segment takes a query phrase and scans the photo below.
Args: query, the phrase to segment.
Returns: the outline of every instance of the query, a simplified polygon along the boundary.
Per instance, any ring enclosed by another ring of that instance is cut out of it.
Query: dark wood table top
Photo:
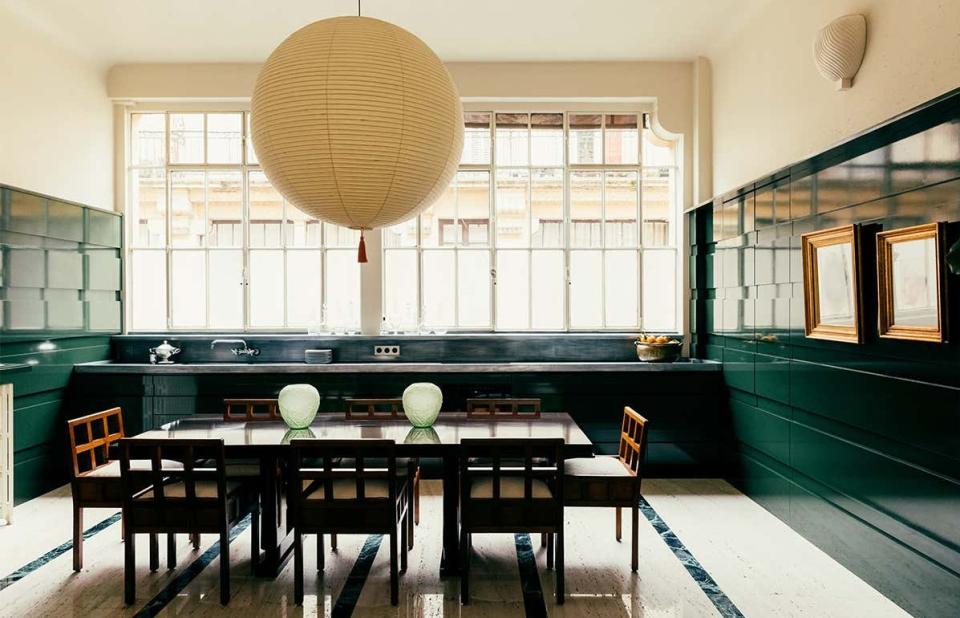
[[[537,420],[500,420],[494,421],[467,419],[465,412],[441,412],[433,427],[424,429],[413,428],[406,419],[388,420],[347,420],[342,413],[319,413],[309,429],[291,430],[281,421],[225,422],[220,415],[197,415],[175,421],[160,428],[139,434],[137,438],[223,439],[227,452],[240,453],[281,449],[294,439],[391,439],[398,445],[398,451],[407,451],[428,456],[432,453],[440,454],[447,449],[456,449],[463,438],[564,438],[568,456],[590,456],[593,444],[572,418],[567,413],[545,413]]]

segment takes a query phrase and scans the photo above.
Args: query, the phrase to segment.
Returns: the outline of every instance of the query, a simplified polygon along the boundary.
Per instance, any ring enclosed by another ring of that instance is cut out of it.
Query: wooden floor
[[[440,484],[431,480],[423,483],[422,516],[408,572],[401,579],[401,607],[389,605],[388,553],[385,541],[370,564],[359,557],[365,544],[371,554],[377,537],[341,537],[338,553],[328,553],[324,576],[316,576],[316,543],[306,542],[306,599],[302,608],[293,605],[292,563],[273,581],[250,575],[249,530],[244,531],[231,546],[233,601],[224,609],[218,603],[218,561],[214,536],[204,537],[200,550],[194,553],[182,536],[176,570],[148,573],[146,537],[138,539],[137,603],[127,609],[122,602],[122,547],[118,522],[105,526],[87,540],[84,571],[74,574],[69,550],[62,545],[70,539],[70,503],[68,486],[17,507],[13,524],[0,530],[0,616],[71,616],[84,617],[149,615],[204,616],[332,616],[345,615],[368,616],[729,616],[903,616],[907,614],[721,479],[644,481],[644,495],[650,507],[640,521],[641,570],[634,576],[629,569],[629,516],[625,517],[624,543],[614,541],[612,509],[567,509],[567,603],[558,607],[553,600],[553,573],[545,569],[545,553],[535,535],[477,535],[471,575],[471,605],[459,606],[457,578],[439,579]],[[115,514],[115,510],[88,511],[85,524],[88,529]],[[529,538],[533,553],[524,551]]]

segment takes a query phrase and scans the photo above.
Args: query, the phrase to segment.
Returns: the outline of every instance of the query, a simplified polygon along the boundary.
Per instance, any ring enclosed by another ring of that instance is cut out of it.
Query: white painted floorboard
[[[725,482],[716,479],[644,480],[644,496],[745,616],[822,617],[894,617],[908,614]],[[554,573],[545,569],[545,551],[539,547],[539,535],[531,535],[547,613],[560,617],[653,617],[720,616],[719,612],[648,522],[640,516],[640,572],[630,573],[629,512],[624,513],[624,543],[615,542],[613,509],[567,509],[566,604],[560,607],[554,601]],[[471,605],[458,604],[459,579],[439,577],[441,499],[439,481],[423,482],[422,513],[407,573],[401,577],[401,607],[389,606],[389,552],[385,536],[358,601],[354,616],[422,616],[525,616],[515,543],[512,535],[476,535],[471,574]],[[86,541],[84,571],[74,575],[69,551],[0,592],[0,617],[51,616],[94,618],[133,615],[217,540],[205,535],[200,551],[193,552],[183,534],[178,545],[178,569],[165,571],[165,542],[161,540],[161,571],[149,574],[146,536],[137,539],[137,604],[125,609],[122,600],[122,548],[119,523],[113,525]],[[293,605],[292,560],[275,581],[250,576],[249,529],[231,544],[232,601],[226,609],[219,606],[217,558],[163,609],[162,616],[329,616],[367,537],[341,536],[337,554],[327,549],[325,573],[317,577],[315,536],[305,538],[305,602],[302,608]],[[14,525],[0,528],[0,578],[7,575],[71,538],[69,486],[17,507]],[[87,510],[85,528],[89,528],[117,511]]]

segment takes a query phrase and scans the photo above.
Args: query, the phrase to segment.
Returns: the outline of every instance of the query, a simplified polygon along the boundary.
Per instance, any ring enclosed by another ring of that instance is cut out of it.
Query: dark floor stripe
[[[724,618],[743,618],[743,615],[733,602],[724,594],[716,582],[647,501],[640,497],[640,511],[651,524],[669,548]]]
[[[383,539],[384,535],[377,534],[368,536],[332,610],[331,618],[347,618],[352,615]]]
[[[71,551],[73,547],[73,543],[71,539],[11,573],[0,580],[0,591],[20,580],[65,553]],[[121,517],[121,513],[116,513],[106,519],[84,531],[82,539],[86,540],[108,527],[119,521]]]
[[[525,533],[515,533],[515,541],[521,586],[526,616],[536,618],[545,618],[547,614],[545,603],[530,535]]]
[[[218,539],[211,547],[184,569],[166,586],[141,609],[135,616],[139,618],[156,616],[198,575],[220,554],[220,545]],[[232,528],[229,536],[231,543],[250,526],[250,517],[248,514],[242,521]]]

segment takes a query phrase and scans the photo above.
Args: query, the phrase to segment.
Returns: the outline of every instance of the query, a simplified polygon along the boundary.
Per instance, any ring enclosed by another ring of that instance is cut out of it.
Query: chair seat
[[[120,462],[115,460],[81,475],[84,478],[120,478]],[[150,472],[152,463],[148,460],[131,460],[130,465],[131,471],[141,471]],[[181,462],[170,460],[161,460],[161,465],[164,470],[180,470],[184,467]]]
[[[387,468],[387,460],[384,458],[364,458],[364,465],[365,469],[374,468]],[[357,466],[357,460],[354,458],[337,458],[334,463],[338,467],[355,469]],[[406,470],[411,461],[411,458],[401,457],[397,457],[396,462],[397,470]],[[317,467],[322,467],[322,462],[318,462]],[[305,462],[305,468],[309,462]]]
[[[356,500],[358,496],[356,483],[355,479],[337,479],[332,482],[333,500]],[[364,498],[389,498],[389,484],[386,480],[371,479],[364,482]],[[308,500],[320,500],[325,499],[325,488],[322,480],[314,479],[304,479],[302,484],[304,492],[308,491],[313,483],[317,484],[316,488],[304,497]],[[399,496],[403,488],[398,486],[397,491]]]
[[[603,456],[588,458],[575,458],[564,460],[564,475],[569,476],[600,477],[630,477],[635,476],[617,457]]]
[[[214,498],[218,497],[217,482],[212,480],[196,481],[194,484],[196,495],[201,498]],[[186,484],[180,481],[164,485],[163,494],[165,498],[186,498]],[[242,487],[242,483],[228,481],[226,484],[226,490],[228,495],[232,494]],[[153,488],[141,494],[134,499],[138,500],[149,500],[153,499]]]
[[[525,494],[525,479],[512,477],[500,477],[500,497],[510,499],[523,499]],[[476,499],[492,499],[494,486],[493,478],[476,478],[471,484],[469,496]],[[552,498],[553,494],[547,484],[541,480],[533,479],[531,483],[531,493],[533,498],[542,499]]]

